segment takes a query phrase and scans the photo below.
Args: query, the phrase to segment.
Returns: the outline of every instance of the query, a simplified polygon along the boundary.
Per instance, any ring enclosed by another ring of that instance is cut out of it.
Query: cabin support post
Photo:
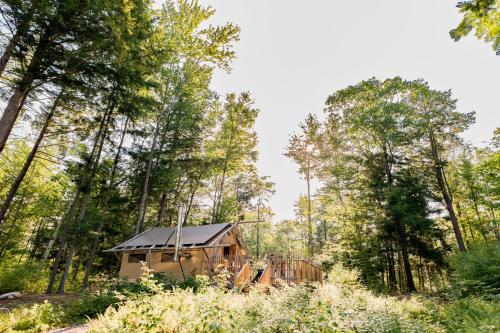
[[[210,266],[211,272],[215,273],[215,270],[213,266],[212,262],[205,248],[203,248],[204,253],[207,258],[208,262]]]
[[[148,253],[148,267],[151,271],[151,250],[149,250]]]
[[[183,280],[186,281],[186,278],[183,268],[181,261],[181,258],[179,258],[179,262],[178,260],[180,266],[181,272],[183,276]]]

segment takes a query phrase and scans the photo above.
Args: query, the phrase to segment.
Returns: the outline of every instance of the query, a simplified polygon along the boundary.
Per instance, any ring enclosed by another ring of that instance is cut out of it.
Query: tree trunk
[[[469,180],[468,184],[470,197],[473,204],[474,210],[478,219],[478,224],[481,231],[481,235],[482,235],[484,241],[487,242],[487,230],[485,230],[485,228],[483,224],[483,221],[480,214],[477,195],[475,192],[473,184]]]
[[[14,125],[27,96],[27,92],[24,92],[22,88],[18,87],[14,92],[9,101],[0,120],[0,154],[5,147],[8,137],[9,137]]]
[[[42,230],[46,229],[47,225],[47,221],[44,219],[42,223],[40,225],[30,245],[29,241],[28,243],[27,241],[26,248],[31,247],[30,253],[28,257],[28,261],[30,261],[36,257],[36,255],[42,244],[41,245],[42,234],[41,236]]]
[[[76,208],[80,199],[81,192],[79,187],[76,191],[72,202],[68,209],[67,214],[63,222],[63,229],[61,234],[59,247],[54,260],[49,278],[49,281],[46,289],[46,293],[48,294],[52,293],[54,284],[56,279],[59,268],[59,266],[66,243],[66,238],[69,232],[70,226],[76,212]]]
[[[42,60],[44,55],[51,43],[49,39],[50,35],[49,29],[48,27],[42,35],[35,51],[28,67],[14,91],[7,104],[0,120],[0,154],[5,147],[8,138],[12,130],[25,101],[28,93],[32,86],[33,82],[36,78],[40,69]]]
[[[114,103],[110,108],[105,124],[101,141],[100,142],[96,157],[92,167],[85,194],[84,195],[82,203],[80,207],[80,211],[76,223],[76,229],[72,239],[70,247],[71,249],[68,255],[62,278],[61,279],[58,291],[60,294],[64,294],[65,285],[69,272],[74,255],[76,251],[75,237],[77,237],[80,230],[81,224],[85,216],[86,210],[91,197],[92,190],[94,179],[95,174],[99,165],[101,155],[105,140],[107,136],[109,125],[111,121],[111,115],[114,107]]]
[[[237,128],[233,127],[231,133],[229,140],[227,144],[224,159],[224,164],[221,182],[218,193],[216,192],[217,195],[214,209],[212,219],[212,223],[215,223],[219,221],[220,206],[222,199],[225,182],[228,166],[228,162],[231,156],[230,152],[234,137],[236,129]]]
[[[11,186],[6,198],[0,209],[0,228],[5,220],[7,216],[8,211],[17,192],[21,183],[23,180],[35,156],[43,139],[47,129],[54,115],[56,109],[59,103],[62,91],[56,98],[49,112],[46,117],[45,121],[32,149],[29,154],[21,170]]]
[[[70,247],[69,253],[68,253],[64,267],[63,273],[58,289],[58,293],[62,295],[64,292],[66,282],[69,272],[69,268],[70,268],[73,257],[76,251],[76,247],[72,244]]]
[[[83,254],[82,254],[80,255],[79,255],[77,260],[73,262],[73,270],[71,280],[72,284],[75,281],[79,271],[81,263],[82,263],[83,259]]]
[[[154,132],[153,139],[150,151],[148,157],[148,162],[145,176],[144,180],[143,189],[139,206],[135,227],[134,235],[138,235],[142,230],[143,226],[143,222],[148,194],[150,177],[151,175],[151,171],[158,137],[159,133],[160,121],[160,117],[158,116],[156,127]]]
[[[391,161],[390,161],[386,145],[383,145],[384,163],[385,171],[387,178],[388,183],[391,185],[393,184],[393,177],[391,167]]]
[[[215,211],[213,215],[212,223],[216,223],[219,221],[220,209],[220,205],[222,200],[223,192],[223,188],[224,190],[228,162],[226,157],[226,161],[225,161],[222,175],[221,182],[217,195],[215,207]]]
[[[407,285],[407,290],[410,292],[414,292],[417,290],[416,289],[413,278],[411,266],[409,259],[409,256],[407,246],[407,242],[405,237],[404,232],[401,232],[401,236],[400,241],[402,256],[404,267],[405,274]]]
[[[409,258],[407,246],[406,233],[403,226],[400,221],[396,220],[395,221],[398,243],[401,250],[401,257],[398,250],[398,263],[399,281],[400,289],[403,290],[405,285],[405,280],[407,289],[411,292],[416,291],[415,285],[413,279]],[[388,182],[391,186],[393,184],[394,180],[391,169],[391,163],[388,155],[386,146],[384,146],[383,149],[385,164],[385,169]],[[401,268],[403,266],[405,275],[405,279],[403,279]],[[402,266],[401,263],[401,258],[403,262]]]
[[[167,195],[166,191],[163,191],[161,197],[159,205],[158,218],[157,222],[157,226],[162,226],[165,218],[165,211],[167,200]]]
[[[43,219],[37,217],[35,230],[32,231],[27,241],[26,242],[18,261],[18,265],[19,265],[27,252],[29,251],[31,243],[36,241],[36,237],[37,239],[40,230],[44,224],[44,223]],[[31,255],[32,251],[30,251],[30,255],[28,257],[28,262]]]
[[[398,250],[397,248],[397,263],[398,263],[397,267],[397,271],[398,275],[397,275],[399,286],[399,290],[401,291],[405,289],[404,286],[404,279],[402,269],[403,264],[402,261],[402,255],[399,248]]]
[[[191,193],[189,201],[184,218],[184,221],[187,221],[190,213],[196,192],[198,188],[199,183],[199,179],[197,179],[194,187],[191,192]]]
[[[22,209],[23,206],[24,208],[24,202],[26,198],[26,190],[24,190],[21,195],[21,198],[18,203],[14,215],[14,219],[13,217],[12,222],[10,228],[2,235],[0,232],[0,257],[1,259],[4,255],[6,250],[9,245],[6,239],[9,239],[12,231],[16,224],[16,222]],[[28,180],[29,180],[34,171],[34,169],[32,169],[29,176],[28,175]]]
[[[56,222],[54,230],[50,239],[48,243],[42,256],[42,261],[46,261],[47,260],[51,250],[57,238],[58,231],[61,224],[62,223]]]
[[[451,196],[446,186],[442,164],[443,163],[440,158],[436,141],[432,130],[429,134],[430,143],[433,157],[434,161],[434,165],[435,173],[438,185],[441,191],[445,205],[450,217],[452,224],[456,240],[460,251],[466,251],[466,249],[462,236],[457,217],[454,210],[453,203]]]
[[[82,284],[82,288],[86,288],[88,284],[88,280],[90,276],[92,266],[95,255],[100,242],[100,236],[105,223],[108,217],[109,201],[110,197],[114,184],[114,180],[120,158],[121,150],[123,146],[124,139],[128,128],[129,118],[127,117],[122,134],[118,148],[115,156],[111,173],[109,185],[107,190],[104,202],[104,215],[103,219],[99,225],[86,265],[83,279]]]
[[[310,158],[311,157],[307,156],[307,168],[306,172],[307,194],[307,203],[308,207],[307,211],[308,225],[308,241],[309,253],[311,257],[314,256],[313,235],[313,226],[312,219],[311,202],[310,183],[311,179],[310,174]]]
[[[62,229],[59,247],[51,271],[47,288],[45,293],[52,293],[63,252],[66,245],[66,239],[70,230],[71,222],[73,221],[80,198],[83,186],[87,181],[88,174],[90,171],[94,158],[102,133],[107,118],[107,114],[109,111],[110,104],[108,104],[107,110],[101,122],[97,133],[95,139],[91,153],[83,171],[73,199],[68,209],[65,217],[62,223]]]
[[[391,291],[396,291],[397,287],[397,283],[396,276],[393,250],[392,245],[392,244],[389,240],[388,255],[387,254],[388,262],[388,280]]]
[[[393,250],[393,244],[391,239],[389,239],[389,245],[390,249],[389,256],[389,281],[392,291],[395,291],[397,287],[397,283],[395,266]],[[384,166],[388,184],[392,186],[394,180],[393,178],[391,164],[391,159],[390,161],[386,143],[382,147],[384,159]],[[395,238],[391,235],[387,235],[393,239]],[[398,253],[398,262],[399,260],[399,251]],[[399,266],[398,264],[398,269],[400,269]],[[401,279],[400,280],[401,283]]]
[[[434,290],[433,291],[432,277],[429,265],[427,261],[426,262],[425,264],[427,273],[428,274],[429,286],[430,291],[433,292]]]
[[[3,73],[9,61],[13,51],[17,45],[20,39],[27,31],[29,29],[32,18],[35,11],[34,7],[34,3],[38,1],[32,0],[32,4],[30,9],[26,12],[25,16],[20,19],[20,22],[14,34],[7,45],[0,59],[0,77],[3,76]]]
[[[324,245],[325,247],[328,240],[328,229],[326,219],[323,219],[322,223],[323,227],[324,237]]]
[[[17,44],[18,41],[20,37],[20,31],[16,29],[16,32],[10,40],[5,49],[0,59],[0,76],[2,76],[7,64],[10,59],[13,50]]]

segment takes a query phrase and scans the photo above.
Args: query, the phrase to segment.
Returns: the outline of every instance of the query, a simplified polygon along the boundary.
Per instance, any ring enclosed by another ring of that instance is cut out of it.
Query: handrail
[[[264,265],[263,271],[258,281],[259,284],[273,284],[272,278],[273,268],[273,259],[274,255],[270,254]]]
[[[234,280],[234,285],[236,288],[240,288],[245,285],[250,283],[251,276],[250,271],[251,273],[250,267],[250,263],[248,260],[242,267],[241,269],[236,276]]]
[[[322,282],[323,274],[321,267],[310,260],[295,256],[283,256],[271,254],[268,258],[261,276],[259,280],[259,284],[274,284],[278,278],[289,284],[300,284],[309,281],[313,281]]]
[[[299,284],[306,283],[310,281],[317,282],[322,282],[323,276],[323,272],[320,266],[308,259],[297,256],[287,256],[268,254],[261,269],[255,267],[255,263],[251,262],[247,256],[212,256],[209,261],[212,264],[211,269],[215,269],[214,271],[210,270],[209,275],[217,273],[217,267],[230,271],[234,287],[240,288],[251,282],[253,276],[254,282],[261,284],[274,285],[278,279],[290,284]],[[257,275],[252,273],[258,271]],[[202,261],[202,267],[204,262],[206,261]]]

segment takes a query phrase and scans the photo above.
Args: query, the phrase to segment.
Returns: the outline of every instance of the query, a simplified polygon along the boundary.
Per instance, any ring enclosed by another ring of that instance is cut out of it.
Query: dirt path
[[[45,333],[84,333],[87,331],[87,327],[83,325],[78,325],[80,326],[76,326],[68,328],[63,328],[51,330]]]
[[[30,295],[22,295],[21,297],[12,299],[0,299],[0,308],[6,308],[11,310],[17,307],[24,306],[30,306],[34,304],[38,304],[42,303],[46,300],[52,304],[65,304],[75,299],[80,295],[76,294],[66,294],[62,295],[56,294],[32,294]]]

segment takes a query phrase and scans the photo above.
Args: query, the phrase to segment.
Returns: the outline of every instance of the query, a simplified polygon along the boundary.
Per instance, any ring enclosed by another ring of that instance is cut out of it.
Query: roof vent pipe
[[[181,236],[182,232],[183,216],[183,211],[184,207],[181,203],[178,208],[178,221],[177,225],[175,242],[174,255],[174,261],[179,261],[179,254],[181,246]]]

